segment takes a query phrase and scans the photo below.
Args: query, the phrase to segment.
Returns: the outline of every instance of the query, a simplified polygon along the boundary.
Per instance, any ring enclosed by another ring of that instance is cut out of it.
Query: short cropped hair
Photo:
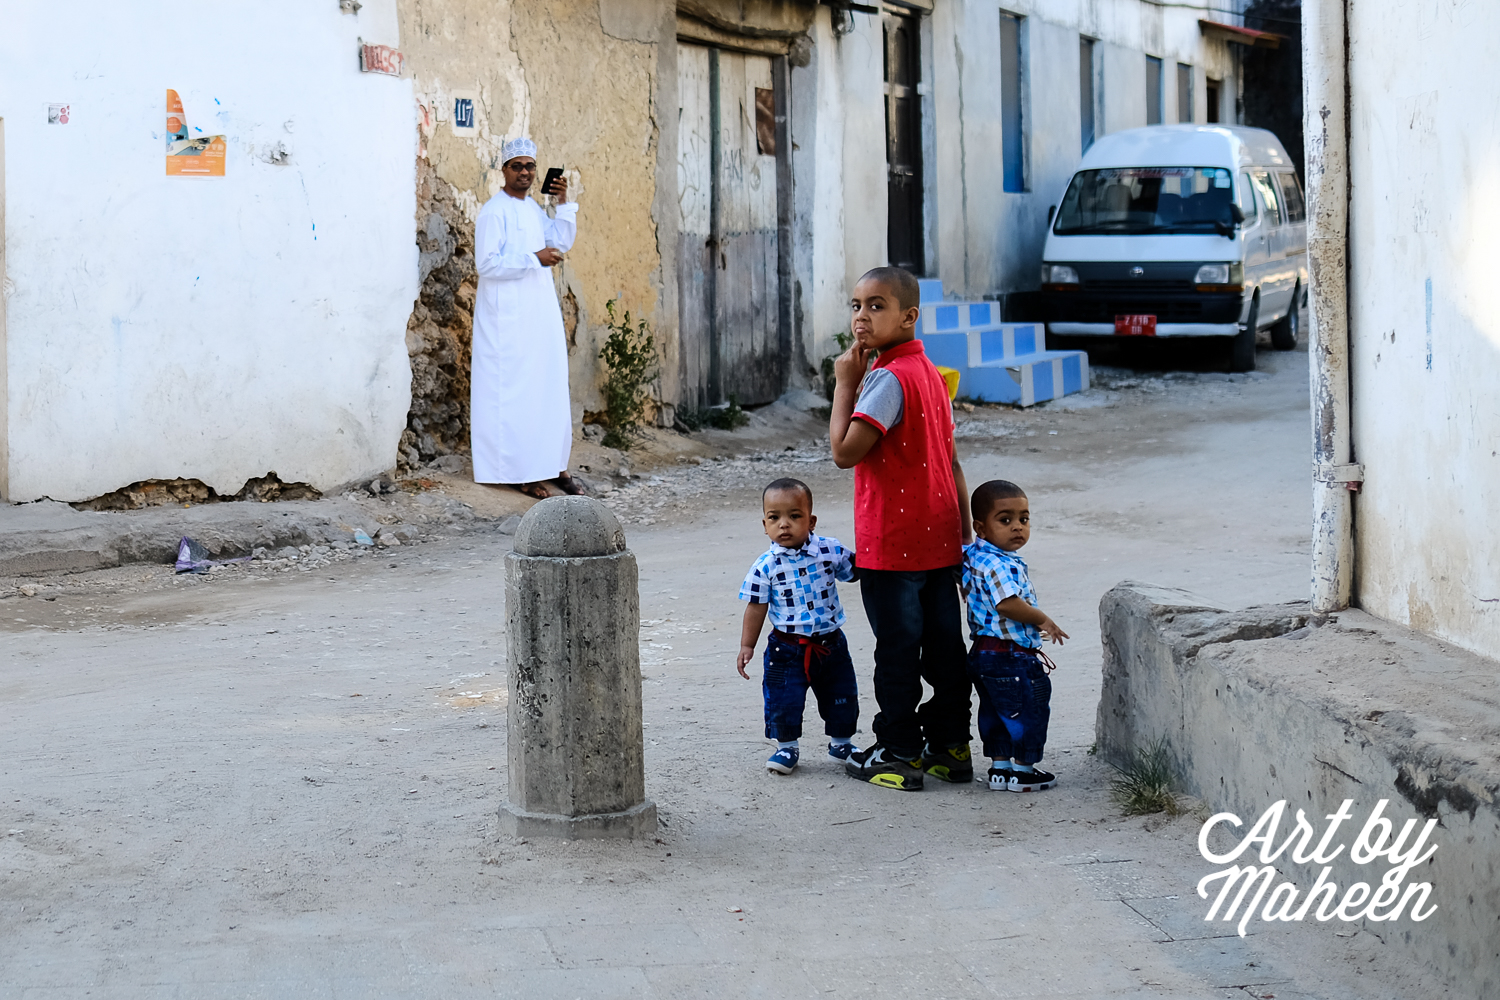
[[[767,485],[763,491],[763,504],[767,495],[771,492],[801,492],[805,497],[810,511],[813,504],[813,495],[809,486],[800,480],[786,477],[776,479]]]
[[[920,306],[920,288],[917,278],[903,268],[894,266],[882,266],[870,270],[861,275],[860,281],[871,280],[885,285],[894,292],[902,310]]]
[[[971,499],[971,515],[976,519],[983,519],[989,516],[1001,500],[1027,497],[1026,493],[1017,485],[1007,480],[991,480],[982,484],[974,490]]]

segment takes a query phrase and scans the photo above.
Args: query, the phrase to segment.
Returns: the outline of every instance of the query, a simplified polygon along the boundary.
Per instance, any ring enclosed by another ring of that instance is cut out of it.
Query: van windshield
[[[1232,180],[1228,169],[1205,167],[1141,167],[1087,170],[1076,173],[1061,204],[1054,230],[1058,235],[1232,232]]]

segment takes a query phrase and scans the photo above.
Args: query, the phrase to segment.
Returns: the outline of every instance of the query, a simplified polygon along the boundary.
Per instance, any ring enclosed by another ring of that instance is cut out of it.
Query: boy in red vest
[[[836,384],[830,422],[831,453],[839,468],[855,468],[855,525],[862,600],[876,639],[874,691],[879,710],[872,723],[876,744],[851,756],[845,766],[850,774],[878,785],[905,790],[922,789],[924,773],[949,782],[972,782],[970,700],[956,571],[962,560],[962,546],[972,539],[966,483],[954,449],[952,411],[946,385],[915,336],[920,311],[917,279],[903,269],[883,266],[867,272],[856,285],[851,302],[854,343],[835,363]],[[923,679],[934,689],[930,700],[921,705]],[[878,358],[867,375],[866,368],[872,355]]]

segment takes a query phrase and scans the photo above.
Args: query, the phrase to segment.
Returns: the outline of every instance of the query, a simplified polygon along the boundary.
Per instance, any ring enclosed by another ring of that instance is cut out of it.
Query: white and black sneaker
[[[1012,769],[1008,784],[1008,791],[1020,793],[1036,791],[1052,787],[1056,784],[1056,775],[1036,767],[1028,771]]]
[[[1016,774],[1009,762],[995,764],[990,767],[987,774],[987,785],[991,790],[1002,791],[1008,790],[1010,779]]]

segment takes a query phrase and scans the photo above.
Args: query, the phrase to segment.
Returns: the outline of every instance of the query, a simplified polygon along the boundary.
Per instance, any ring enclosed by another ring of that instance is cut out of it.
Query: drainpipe
[[[1303,63],[1311,318],[1310,334],[1314,512],[1312,543],[1312,604],[1317,613],[1345,609],[1351,604],[1353,579],[1353,495],[1364,476],[1354,463],[1350,423],[1348,292],[1348,218],[1349,200],[1347,0],[1302,0]]]

